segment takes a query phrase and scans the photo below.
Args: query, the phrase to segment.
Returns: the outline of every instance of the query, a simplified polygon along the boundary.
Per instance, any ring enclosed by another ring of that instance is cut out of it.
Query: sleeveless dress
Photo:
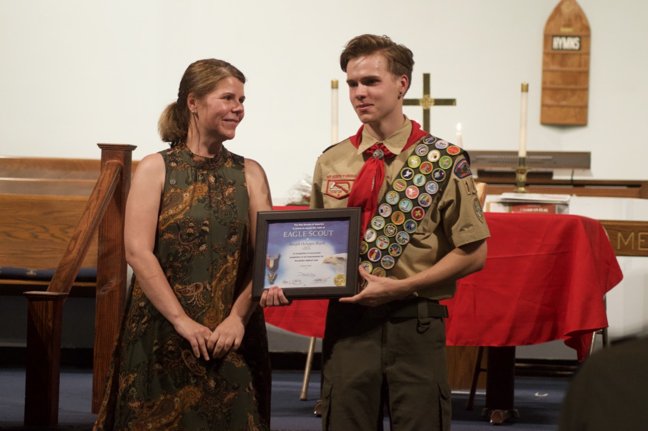
[[[157,310],[146,297],[134,275],[128,297],[125,313],[105,395],[95,426],[95,430],[204,430],[253,431],[269,429],[271,380],[266,330],[262,310],[257,308],[247,325],[242,347],[221,358],[208,361],[194,356],[190,345]],[[207,158],[194,155],[183,144],[161,152],[165,163],[166,175],[158,221],[155,253],[176,296],[190,317],[213,330],[230,312],[233,303],[245,283],[251,264],[249,242],[248,197],[244,173],[244,158],[222,148],[217,158]]]

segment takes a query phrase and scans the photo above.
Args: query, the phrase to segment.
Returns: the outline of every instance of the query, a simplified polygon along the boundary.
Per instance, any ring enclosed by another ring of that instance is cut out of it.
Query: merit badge
[[[375,267],[371,273],[376,276],[380,277],[384,277],[386,276],[386,272],[383,268],[379,267]]]
[[[407,232],[403,231],[400,231],[396,236],[395,241],[400,245],[406,245],[410,240],[410,236]]]
[[[407,219],[404,224],[404,228],[407,233],[414,233],[417,229],[418,225],[417,222],[411,219]]]
[[[383,217],[379,216],[374,216],[371,220],[370,224],[372,228],[376,230],[380,230],[384,227],[385,223],[385,219]]]
[[[426,176],[422,174],[416,174],[413,179],[413,184],[419,187],[423,185],[424,184],[426,180]]]
[[[402,252],[402,248],[399,244],[395,243],[394,243],[390,245],[388,251],[389,255],[396,257],[400,255]]]
[[[418,156],[422,157],[428,154],[429,150],[429,149],[428,145],[424,144],[420,143],[422,144],[418,144],[415,149],[415,154],[419,155]]]
[[[425,184],[425,189],[428,194],[433,195],[437,193],[439,189],[439,184],[433,181],[430,181]]]
[[[403,168],[400,174],[403,179],[408,180],[412,178],[414,174],[414,171],[410,168]]]
[[[392,222],[396,225],[401,225],[405,220],[405,215],[400,211],[396,211],[392,214],[391,218]]]
[[[398,229],[396,225],[392,223],[389,223],[385,226],[384,231],[385,235],[386,235],[389,237],[394,237],[397,233]]]
[[[386,202],[390,204],[391,205],[395,205],[397,204],[399,200],[399,196],[398,192],[391,190],[393,191],[388,191],[385,196]]]
[[[360,245],[359,250],[360,254],[364,254],[368,251],[369,247],[367,242],[363,240],[360,243]]]
[[[428,174],[433,171],[433,166],[431,162],[429,161],[426,161],[422,162],[419,168],[420,172],[423,174]]]
[[[425,215],[425,211],[422,207],[418,206],[412,209],[411,214],[412,218],[415,220],[419,221],[423,219]]]
[[[387,236],[383,235],[382,235],[378,237],[376,241],[376,245],[379,249],[383,250],[387,248],[389,244],[389,239]]]
[[[439,149],[443,149],[447,148],[449,144],[447,141],[443,140],[437,140],[439,141],[435,142],[435,147]]]
[[[456,155],[460,153],[461,152],[461,148],[455,145],[450,145],[446,150],[448,154],[452,155]]]
[[[424,139],[423,142],[427,144],[432,144],[436,142],[439,139],[431,135],[430,135]]]
[[[410,199],[416,199],[418,196],[420,192],[418,187],[415,185],[411,185],[413,186],[409,186],[405,191],[405,195]]]
[[[427,157],[430,162],[436,162],[440,159],[441,155],[440,151],[436,150],[433,150],[429,152]]]
[[[398,204],[399,209],[404,212],[408,212],[412,210],[413,205],[412,201],[408,199],[402,199]]]
[[[382,256],[382,252],[377,248],[373,247],[368,251],[367,255],[368,259],[372,262],[376,262],[380,260]]]
[[[430,206],[432,201],[432,197],[427,193],[422,193],[418,198],[418,202],[421,207],[426,208]]]
[[[446,178],[446,174],[447,175],[445,170],[438,168],[433,171],[432,175],[435,181],[441,182]]]
[[[447,169],[451,167],[452,165],[452,158],[449,156],[442,156],[439,160],[439,166],[443,169]]]
[[[408,159],[407,163],[410,168],[416,169],[421,163],[421,159],[419,156],[415,155],[411,155]]]
[[[395,263],[395,258],[389,255],[387,255],[382,257],[381,262],[381,266],[386,269],[388,270],[394,267]]]
[[[373,270],[373,266],[371,262],[367,261],[362,261],[360,264],[360,265],[363,269],[369,273]]]
[[[364,236],[365,241],[369,242],[373,242],[376,239],[377,235],[376,231],[372,229],[367,229]]]
[[[379,214],[383,217],[388,217],[391,215],[392,211],[392,206],[386,203],[382,203],[379,207],[378,210]]]
[[[407,183],[404,179],[400,178],[399,178],[395,180],[394,181],[392,184],[393,189],[400,192],[401,191],[405,190],[406,186],[407,188]]]

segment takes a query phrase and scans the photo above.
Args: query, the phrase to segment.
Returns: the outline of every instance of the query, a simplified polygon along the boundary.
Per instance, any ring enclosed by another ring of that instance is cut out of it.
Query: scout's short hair
[[[376,53],[380,53],[386,58],[390,72],[397,76],[406,75],[410,84],[414,61],[412,51],[404,45],[395,43],[386,35],[381,36],[370,34],[364,34],[355,37],[348,42],[340,57],[340,64],[342,71],[346,72],[349,61],[360,56],[369,55]]]

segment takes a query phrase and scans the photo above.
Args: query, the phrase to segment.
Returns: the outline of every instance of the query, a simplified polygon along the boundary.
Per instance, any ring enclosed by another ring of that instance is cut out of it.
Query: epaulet
[[[338,142],[338,143],[333,144],[328,147],[321,152],[324,153],[331,149],[337,145],[341,143],[342,142]]]

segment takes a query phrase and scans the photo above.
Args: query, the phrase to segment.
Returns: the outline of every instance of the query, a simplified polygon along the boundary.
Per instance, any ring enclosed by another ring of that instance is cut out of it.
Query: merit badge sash
[[[420,220],[424,219],[436,196],[441,196],[445,189],[457,156],[463,152],[461,148],[431,135],[427,136],[417,143],[397,176],[389,186],[367,228],[360,244],[360,265],[368,272],[378,276],[387,276],[410,241],[410,235],[417,231]],[[455,167],[456,174],[461,178],[471,174],[468,161],[464,160]]]

